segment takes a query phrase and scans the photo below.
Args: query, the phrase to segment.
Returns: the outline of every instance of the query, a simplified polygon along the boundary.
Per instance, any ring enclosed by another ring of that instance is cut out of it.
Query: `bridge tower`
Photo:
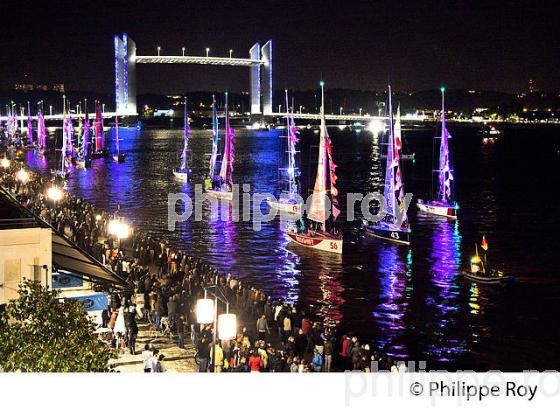
[[[273,91],[272,74],[272,40],[267,41],[262,48],[258,42],[253,45],[249,51],[249,58],[185,56],[159,56],[137,56],[136,51],[136,43],[125,33],[120,37],[116,34],[114,38],[115,80],[115,91],[116,111],[118,115],[137,115],[136,84],[136,64],[143,63],[153,63],[160,64],[173,63],[241,66],[250,67],[250,113],[256,115],[272,116],[272,95]]]
[[[137,115],[136,84],[136,47],[135,42],[124,33],[121,38],[115,35],[114,40],[115,87],[116,104],[115,109],[117,115]]]

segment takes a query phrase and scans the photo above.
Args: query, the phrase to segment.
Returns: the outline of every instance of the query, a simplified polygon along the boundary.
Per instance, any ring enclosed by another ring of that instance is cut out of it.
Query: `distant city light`
[[[3,158],[0,162],[1,166],[6,169],[10,166],[10,160],[6,159],[8,158]]]
[[[368,128],[374,135],[377,135],[385,131],[385,124],[382,120],[374,119],[370,121]]]

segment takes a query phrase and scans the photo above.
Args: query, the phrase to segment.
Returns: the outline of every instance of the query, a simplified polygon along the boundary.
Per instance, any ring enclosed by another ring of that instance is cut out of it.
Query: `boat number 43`
[[[391,237],[394,239],[399,239],[399,234],[396,232],[391,232]]]

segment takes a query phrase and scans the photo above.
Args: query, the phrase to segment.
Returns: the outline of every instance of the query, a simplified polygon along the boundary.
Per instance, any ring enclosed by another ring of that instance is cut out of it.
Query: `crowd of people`
[[[136,340],[138,333],[137,317],[147,322],[157,331],[168,334],[176,340],[179,347],[184,348],[187,338],[196,346],[199,372],[330,372],[334,370],[352,370],[369,371],[374,360],[382,370],[403,371],[390,358],[370,349],[369,345],[360,343],[356,336],[347,335],[337,338],[333,327],[325,325],[297,307],[280,300],[274,301],[259,290],[228,274],[223,275],[203,260],[171,247],[166,242],[134,229],[127,241],[118,241],[108,233],[108,223],[117,216],[96,209],[86,202],[66,192],[63,198],[54,203],[47,197],[46,192],[52,182],[35,173],[24,183],[5,171],[0,177],[3,186],[25,206],[118,275],[128,286],[112,288],[109,308],[102,314],[103,326],[113,330],[114,347],[130,349],[130,354],[136,354]],[[198,325],[196,315],[196,301],[204,296],[205,288],[211,285],[217,287],[229,302],[229,311],[237,314],[241,324],[237,337],[231,340],[217,340],[215,345],[212,325]],[[143,352],[144,372],[163,371],[162,359],[155,349],[146,346]]]

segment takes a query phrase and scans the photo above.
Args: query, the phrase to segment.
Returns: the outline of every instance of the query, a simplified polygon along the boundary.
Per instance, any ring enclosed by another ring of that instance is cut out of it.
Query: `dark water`
[[[289,245],[283,234],[285,227],[278,221],[265,224],[260,232],[254,232],[250,223],[192,221],[178,225],[175,232],[167,231],[167,195],[171,192],[192,192],[193,186],[175,182],[172,175],[182,143],[182,130],[122,130],[122,148],[128,157],[123,165],[96,159],[91,169],[73,172],[68,183],[69,190],[105,210],[114,211],[119,203],[126,218],[136,226],[159,237],[167,238],[173,245],[205,258],[224,272],[229,271],[274,296],[288,300],[338,325],[341,331],[352,332],[397,357],[428,361],[430,368],[523,370],[528,369],[560,369],[558,318],[560,302],[559,249],[560,205],[556,191],[560,181],[559,164],[560,128],[550,127],[511,129],[494,145],[482,145],[473,127],[452,126],[457,199],[461,207],[459,221],[453,222],[418,214],[412,205],[410,215],[414,237],[411,247],[397,246],[361,236],[357,222],[344,224],[345,249],[342,257],[310,251]],[[379,140],[366,131],[359,132],[332,127],[330,131],[334,146],[334,160],[339,166],[339,189],[344,209],[345,193],[378,191],[382,181]],[[234,182],[251,184],[253,192],[268,192],[274,189],[277,176],[277,152],[279,131],[261,132],[237,130]],[[405,165],[406,191],[423,198],[430,189],[433,128],[404,129],[408,145],[416,154],[416,161]],[[466,264],[482,234],[487,236],[493,261],[517,279],[517,283],[507,288],[478,286],[463,279],[457,271]],[[202,181],[206,171],[211,141],[209,131],[192,131],[191,164],[195,181]],[[311,129],[301,133],[302,182],[306,184],[315,177],[309,174],[318,134]],[[44,170],[48,164],[30,156],[31,165]]]

